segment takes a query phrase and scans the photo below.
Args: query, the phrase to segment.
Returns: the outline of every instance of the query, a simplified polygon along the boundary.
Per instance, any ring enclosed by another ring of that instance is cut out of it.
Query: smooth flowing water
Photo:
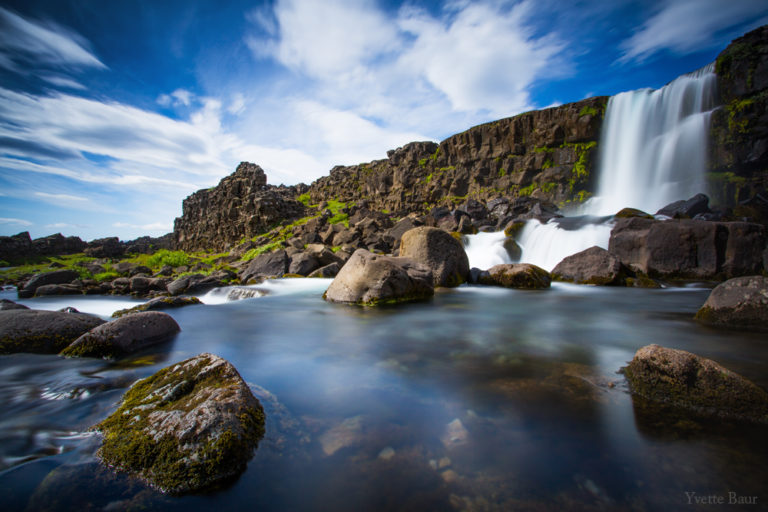
[[[768,348],[763,335],[708,329],[691,320],[708,295],[707,289],[683,288],[659,290],[601,288],[558,284],[544,292],[468,286],[439,291],[432,300],[392,308],[368,309],[330,304],[320,298],[329,280],[298,279],[269,281],[263,297],[231,302],[220,300],[221,292],[203,297],[215,303],[168,311],[183,329],[174,340],[118,362],[24,354],[0,356],[0,489],[4,510],[388,510],[689,510],[689,496],[757,496],[765,504],[768,451],[763,428],[701,420],[657,409],[633,400],[619,371],[641,345],[656,343],[705,355],[768,388]],[[200,352],[212,352],[231,361],[254,390],[267,412],[266,434],[243,476],[226,488],[210,493],[173,498],[100,468],[94,456],[99,440],[86,430],[114,411],[123,393],[136,380]],[[102,297],[69,297],[63,301],[81,310],[102,312],[125,305]],[[22,302],[35,307],[57,308],[59,303],[36,299]]]
[[[609,99],[601,134],[597,176],[598,184],[596,196],[588,201],[575,213],[591,216],[612,216],[624,208],[631,207],[653,214],[665,205],[706,191],[705,179],[707,143],[711,112],[715,107],[716,80],[713,63],[695,72],[680,77],[658,90],[644,89],[621,93]],[[565,257],[596,245],[607,249],[612,223],[604,219],[575,230],[565,229],[557,219],[545,224],[529,220],[518,241],[523,249],[520,261],[535,264],[550,270]]]

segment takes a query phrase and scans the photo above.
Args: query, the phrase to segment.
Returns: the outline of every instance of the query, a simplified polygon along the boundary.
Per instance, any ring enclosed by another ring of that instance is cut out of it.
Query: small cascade
[[[684,75],[657,90],[645,89],[620,93],[608,101],[601,135],[597,195],[582,206],[581,213],[594,216],[611,216],[627,206],[651,213],[674,201],[688,198],[705,191],[706,146],[711,113],[715,107],[716,78],[713,63],[695,72]],[[596,245],[607,249],[612,225],[611,219],[595,218],[592,223],[585,223],[577,229],[564,229],[563,219],[555,219],[545,224],[529,220],[517,241],[523,249],[521,261],[535,264],[550,270],[565,257]]]
[[[474,267],[485,270],[497,264],[511,263],[512,261],[504,245],[506,237],[505,232],[501,231],[500,232],[480,233],[473,235],[465,235],[466,242],[465,251],[468,257],[470,268]]]

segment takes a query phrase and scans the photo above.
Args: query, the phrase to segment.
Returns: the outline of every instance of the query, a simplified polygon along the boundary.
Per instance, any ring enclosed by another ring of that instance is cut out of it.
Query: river
[[[441,290],[429,301],[376,310],[327,303],[320,297],[331,280],[297,279],[269,281],[264,297],[228,302],[217,293],[202,297],[210,303],[168,311],[183,329],[172,341],[117,362],[25,354],[0,356],[0,486],[6,510],[186,510],[686,510],[691,496],[758,496],[765,503],[768,451],[762,428],[691,418],[633,401],[620,370],[641,346],[655,343],[704,355],[768,388],[768,347],[762,334],[717,330],[699,325],[691,318],[710,292],[703,288],[636,289],[581,286],[555,283],[549,291],[526,291],[465,285],[453,290]],[[86,430],[114,411],[123,393],[135,380],[201,352],[211,352],[231,361],[260,398],[267,414],[266,435],[242,476],[222,490],[174,499],[99,467],[94,456],[100,439]],[[130,304],[130,299],[79,296],[19,301],[35,308],[54,309],[67,305],[104,315]],[[15,298],[7,289],[0,296]]]

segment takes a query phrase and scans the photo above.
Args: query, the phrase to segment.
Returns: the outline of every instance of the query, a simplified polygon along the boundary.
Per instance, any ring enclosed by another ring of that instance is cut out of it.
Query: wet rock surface
[[[212,354],[205,353],[160,370],[150,377],[136,383],[125,395],[116,412],[92,428],[103,435],[103,442],[98,452],[100,459],[110,467],[133,474],[165,492],[180,494],[208,489],[227,482],[242,472],[264,434],[264,414],[261,406],[235,368],[227,361]]]
[[[620,261],[606,250],[595,246],[567,257],[552,270],[552,277],[556,280],[583,284],[606,285],[623,285],[625,276],[624,269]]]
[[[479,274],[478,279],[479,284],[494,286],[500,286],[509,288],[532,289],[545,289],[550,287],[551,283],[551,279],[550,274],[545,270],[533,264],[507,264],[495,265],[486,271]]]
[[[62,351],[62,355],[70,357],[90,357],[117,358],[167,340],[180,331],[180,327],[172,317],[164,313],[156,311],[148,311],[129,314],[107,323],[102,324],[79,337]]]
[[[750,381],[710,360],[685,351],[662,347],[654,344],[640,348],[630,363],[624,370],[632,392],[652,401],[661,402],[688,409],[700,414],[738,420],[762,423],[768,423],[768,393]]]
[[[96,316],[86,314],[24,309],[0,310],[0,354],[5,354],[21,352],[52,354],[58,353],[83,334],[105,322]]]
[[[176,296],[172,297],[157,297],[143,304],[130,308],[117,311],[112,314],[112,318],[119,318],[123,316],[140,312],[170,309],[192,305],[198,305],[203,303],[197,297],[189,296]]]
[[[419,227],[403,233],[400,245],[400,256],[410,258],[429,267],[432,271],[433,277],[434,286],[452,287],[457,286],[466,281],[469,275],[469,262],[461,242],[444,230],[430,227]]]
[[[358,249],[340,271],[325,293],[324,298],[328,301],[372,306],[382,304],[419,300],[431,297],[434,293],[432,271],[426,266],[409,259],[374,254],[364,249]]]
[[[704,323],[731,328],[768,331],[768,278],[761,276],[748,276],[728,280],[714,288],[705,303],[696,315],[696,319]]]

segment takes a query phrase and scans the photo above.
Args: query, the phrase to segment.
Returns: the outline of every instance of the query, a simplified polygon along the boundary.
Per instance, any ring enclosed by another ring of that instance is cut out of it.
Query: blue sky
[[[353,164],[385,157],[386,151],[416,140],[439,140],[480,123],[562,103],[644,87],[656,87],[712,61],[730,40],[768,21],[768,0],[641,0],[403,1],[385,0],[164,1],[2,0],[0,4],[0,236],[28,230],[34,238],[57,232],[89,239],[112,235],[127,239],[170,232],[184,197],[198,189],[214,186],[244,159],[262,165],[271,184],[309,183],[338,164]]]

